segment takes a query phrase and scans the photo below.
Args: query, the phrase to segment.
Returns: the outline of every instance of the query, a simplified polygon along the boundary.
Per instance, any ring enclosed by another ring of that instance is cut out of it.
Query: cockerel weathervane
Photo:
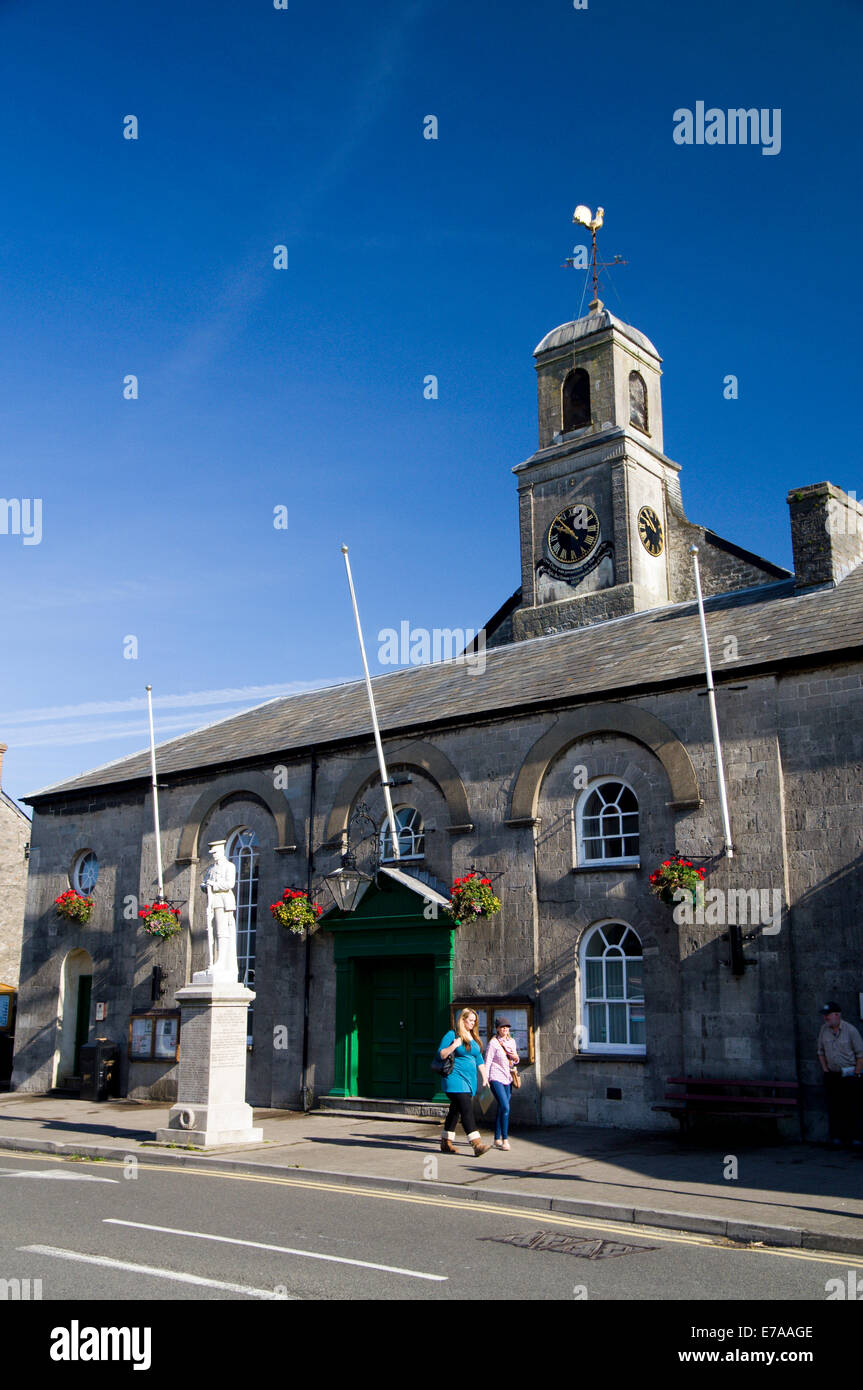
[[[618,265],[628,263],[619,255],[615,255],[613,261],[607,263],[597,262],[597,256],[596,233],[603,224],[604,218],[604,210],[601,206],[597,208],[595,216],[586,205],[578,205],[575,209],[572,219],[573,223],[582,225],[590,229],[592,236],[592,255],[591,264],[593,279],[594,298],[590,305],[590,312],[596,312],[603,307],[598,295],[598,287],[599,271],[610,265]],[[575,266],[574,258],[569,258],[566,264]]]

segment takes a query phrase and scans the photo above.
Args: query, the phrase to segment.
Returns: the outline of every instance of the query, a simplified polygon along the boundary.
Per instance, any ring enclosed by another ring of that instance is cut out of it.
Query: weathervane
[[[590,305],[590,312],[596,312],[603,307],[598,295],[598,287],[599,271],[613,265],[624,265],[628,263],[618,254],[611,262],[597,262],[596,232],[604,223],[604,209],[598,206],[595,217],[587,206],[578,204],[573,215],[573,223],[583,225],[591,230],[592,238],[592,258],[591,265],[593,278],[594,298]],[[564,264],[573,268],[584,268],[576,266],[575,257],[569,257]]]

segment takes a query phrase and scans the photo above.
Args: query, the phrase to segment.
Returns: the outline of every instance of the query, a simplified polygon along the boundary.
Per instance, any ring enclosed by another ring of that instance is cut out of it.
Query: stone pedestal
[[[156,1131],[159,1143],[184,1143],[202,1147],[262,1142],[263,1129],[253,1127],[253,1111],[245,1101],[248,1007],[256,995],[239,983],[211,978],[211,972],[198,972],[191,984],[176,993],[181,1012],[178,1101],[171,1109],[168,1128]]]

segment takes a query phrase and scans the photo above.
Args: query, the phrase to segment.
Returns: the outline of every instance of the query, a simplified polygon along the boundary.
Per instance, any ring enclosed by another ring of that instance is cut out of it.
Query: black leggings
[[[450,1094],[450,1104],[444,1126],[445,1133],[454,1133],[459,1119],[460,1119],[466,1135],[475,1133],[478,1129],[474,1115],[474,1098],[472,1094],[464,1092]]]

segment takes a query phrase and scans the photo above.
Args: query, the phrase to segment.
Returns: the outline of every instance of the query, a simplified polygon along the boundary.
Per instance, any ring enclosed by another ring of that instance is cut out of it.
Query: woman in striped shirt
[[[511,1147],[508,1138],[509,1119],[512,1085],[512,1069],[520,1060],[514,1041],[510,1035],[511,1025],[509,1020],[499,1016],[495,1021],[496,1034],[489,1042],[485,1056],[488,1082],[497,1102],[497,1111],[495,1137],[495,1147],[508,1151]]]

